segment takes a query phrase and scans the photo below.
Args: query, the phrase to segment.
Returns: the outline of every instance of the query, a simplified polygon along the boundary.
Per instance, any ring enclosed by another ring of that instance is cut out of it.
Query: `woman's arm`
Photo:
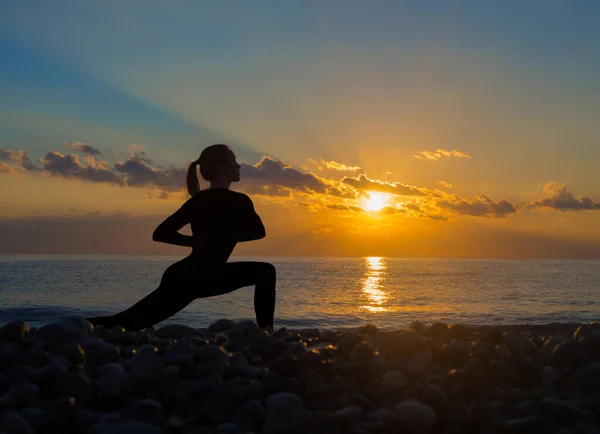
[[[184,235],[178,232],[183,227],[190,222],[189,213],[189,206],[187,202],[174,213],[165,219],[155,230],[152,237],[153,241],[157,242],[161,242],[174,245],[188,247],[193,247],[193,237],[188,235]]]
[[[238,230],[237,242],[242,242],[256,240],[264,238],[266,235],[266,230],[259,216],[255,211],[253,203],[249,197],[245,196],[242,201],[242,210]]]

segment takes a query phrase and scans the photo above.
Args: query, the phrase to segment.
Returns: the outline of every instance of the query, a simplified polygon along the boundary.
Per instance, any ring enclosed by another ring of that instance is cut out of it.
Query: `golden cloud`
[[[457,150],[448,151],[443,149],[438,149],[432,152],[430,151],[424,151],[412,156],[417,159],[437,160],[443,157],[453,157],[466,159],[470,159],[472,157]]]

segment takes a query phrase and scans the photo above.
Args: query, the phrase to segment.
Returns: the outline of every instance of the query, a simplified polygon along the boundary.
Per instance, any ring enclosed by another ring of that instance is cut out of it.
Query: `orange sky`
[[[484,192],[473,196],[461,196],[448,177],[426,187],[395,182],[393,172],[382,179],[370,178],[360,166],[314,157],[299,168],[265,156],[255,164],[242,163],[242,182],[231,187],[250,194],[267,228],[268,237],[264,240],[238,246],[237,254],[252,255],[381,256],[420,257],[600,257],[599,203],[586,197],[577,197],[555,181],[537,189],[525,192],[516,201],[486,196]],[[74,253],[135,253],[186,254],[183,248],[157,245],[150,240],[154,227],[186,200],[180,168],[155,165],[139,144],[121,155],[122,160],[112,164],[83,155],[102,151],[89,149],[82,143],[65,145],[35,162],[24,153],[11,152],[0,179],[6,187],[0,194],[3,206],[0,231],[3,252]],[[436,149],[410,155],[413,162],[424,170],[441,173],[448,164],[473,165],[476,159],[458,150]]]

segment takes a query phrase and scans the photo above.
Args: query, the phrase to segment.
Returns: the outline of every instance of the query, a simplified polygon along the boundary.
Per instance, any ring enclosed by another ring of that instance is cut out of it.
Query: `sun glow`
[[[364,211],[375,212],[379,211],[386,206],[389,205],[390,199],[389,195],[379,192],[369,192],[369,196],[364,202]]]

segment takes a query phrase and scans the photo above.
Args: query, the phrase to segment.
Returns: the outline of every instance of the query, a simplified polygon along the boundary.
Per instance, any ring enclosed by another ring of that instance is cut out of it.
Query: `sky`
[[[266,239],[238,245],[237,255],[547,258],[600,258],[600,121],[600,26],[600,3],[595,0],[482,2],[466,0],[375,1],[186,1],[130,0],[26,1],[4,0],[0,10],[0,253],[61,253],[187,254],[186,249],[151,242],[153,228],[188,199],[183,186],[187,166],[210,143],[230,143],[242,165],[242,181],[231,188],[249,194],[268,231]]]

